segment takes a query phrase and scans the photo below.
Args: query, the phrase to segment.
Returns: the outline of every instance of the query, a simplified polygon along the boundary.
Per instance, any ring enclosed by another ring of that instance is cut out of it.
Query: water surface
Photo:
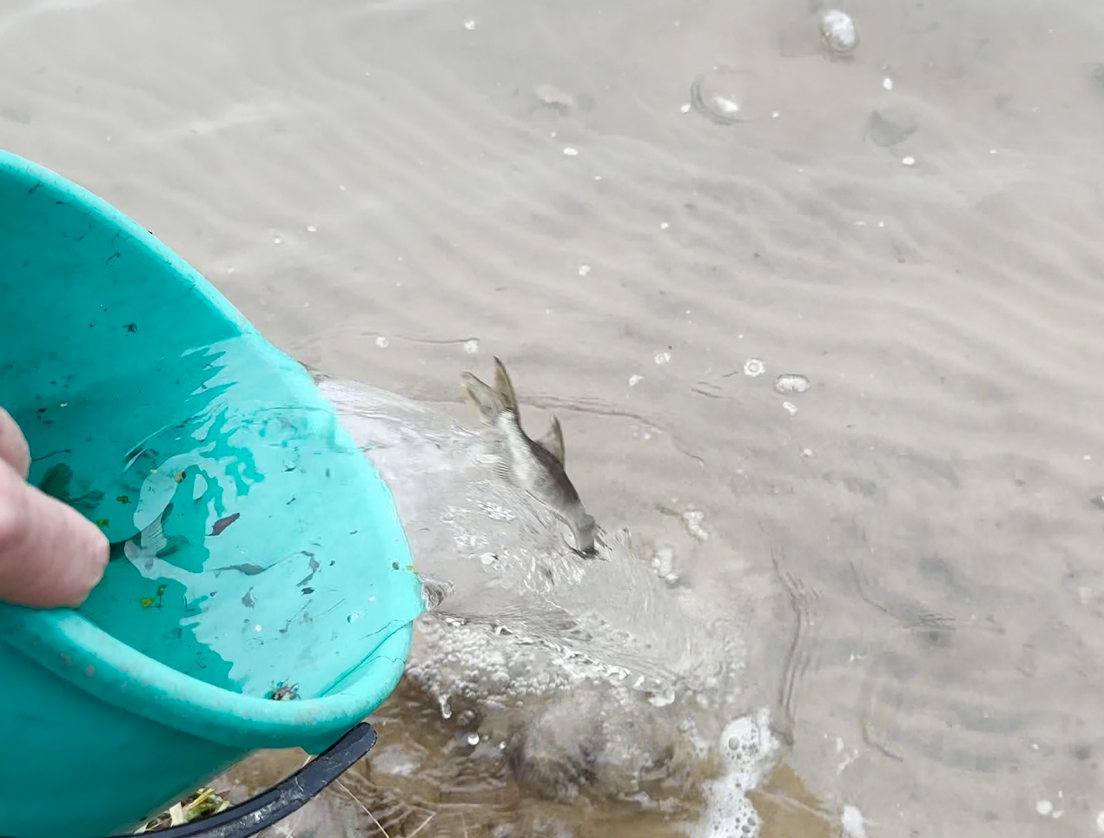
[[[627,526],[645,562],[654,558],[711,608],[727,600],[748,641],[734,706],[786,708],[793,741],[755,799],[766,836],[836,835],[854,806],[871,836],[1092,835],[1101,831],[1102,605],[1104,289],[1101,285],[1104,9],[1084,2],[849,2],[861,39],[852,59],[831,61],[818,47],[815,6],[800,2],[352,2],[10,2],[0,11],[0,143],[83,184],[144,224],[208,277],[275,343],[318,370],[399,392],[476,425],[456,386],[462,369],[488,370],[492,352],[506,360],[535,429],[553,409],[565,427],[570,472],[590,510],[608,528]],[[598,797],[551,803],[525,791],[498,757],[463,745],[469,732],[408,683],[381,709],[376,755],[283,829],[297,835],[374,834],[364,803],[394,836],[678,835],[677,817],[645,802]],[[263,755],[235,775],[236,794],[292,770],[301,754]],[[746,118],[719,123],[692,105],[694,85],[738,104]],[[808,391],[777,393],[775,378],[806,375]]]

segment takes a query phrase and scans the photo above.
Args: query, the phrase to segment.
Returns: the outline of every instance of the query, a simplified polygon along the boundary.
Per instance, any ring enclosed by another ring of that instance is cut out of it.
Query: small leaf
[[[240,517],[240,513],[234,513],[218,520],[213,524],[211,535],[216,536],[220,535],[227,527],[236,521]]]

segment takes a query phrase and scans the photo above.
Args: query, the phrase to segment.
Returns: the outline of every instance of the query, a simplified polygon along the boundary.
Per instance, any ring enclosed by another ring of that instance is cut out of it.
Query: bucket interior
[[[126,542],[79,613],[105,632],[177,671],[246,696],[269,697],[284,687],[304,698],[324,695],[394,632],[410,623],[422,610],[419,586],[387,486],[337,425],[332,411],[300,367],[270,346],[189,267],[127,219],[61,179],[13,164],[6,155],[0,166],[0,399],[27,435],[33,456],[29,481],[68,503],[100,526],[111,542]]]

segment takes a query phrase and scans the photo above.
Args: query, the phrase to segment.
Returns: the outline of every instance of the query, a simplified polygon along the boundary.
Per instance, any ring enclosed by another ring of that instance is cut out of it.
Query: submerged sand
[[[712,598],[730,596],[759,645],[748,661],[747,710],[777,701],[795,625],[786,579],[804,620],[791,701],[794,745],[758,800],[766,836],[838,835],[845,807],[857,807],[870,835],[1093,835],[1102,827],[1104,528],[1104,144],[1104,7],[1085,2],[848,2],[862,38],[852,60],[830,61],[818,47],[815,9],[802,2],[376,2],[7,1],[0,9],[0,146],[54,169],[120,207],[200,270],[275,343],[312,367],[429,402],[475,424],[456,387],[461,369],[488,370],[492,352],[506,360],[536,428],[553,409],[565,425],[572,477],[591,512],[676,562],[686,584]],[[355,798],[393,805],[391,835],[675,835],[640,803],[545,804],[501,777],[433,769],[458,763],[451,724],[400,690],[381,715],[381,743],[418,759],[417,783],[378,763],[298,816],[294,835],[373,830]],[[740,103],[740,120],[717,123],[690,106],[695,79],[700,91]],[[302,760],[269,755],[238,776],[269,780]],[[776,392],[779,374],[807,376],[807,392]]]

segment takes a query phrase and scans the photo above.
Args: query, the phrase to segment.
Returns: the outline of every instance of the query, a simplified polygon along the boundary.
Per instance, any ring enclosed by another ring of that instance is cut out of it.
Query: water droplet
[[[628,383],[629,387],[635,387],[639,383],[644,380],[643,376],[636,374],[629,376]]]
[[[750,377],[756,377],[760,376],[766,372],[766,368],[764,363],[761,359],[753,358],[746,361],[744,367],[744,374]]]
[[[684,114],[689,113],[692,108],[692,104],[686,103],[680,106],[680,112]]]
[[[478,339],[469,339],[464,344],[464,349],[467,354],[475,354],[478,352],[480,345]]]
[[[375,341],[375,344],[378,348],[383,349],[387,348],[389,345],[389,339],[383,336],[378,336]]]
[[[1039,815],[1043,816],[1047,816],[1051,814],[1053,810],[1053,804],[1048,800],[1039,800],[1036,804],[1036,810]]]
[[[580,153],[578,150],[572,147],[565,147],[563,150],[563,154],[566,156],[576,156]]]
[[[468,744],[472,746],[478,745],[480,741],[480,737],[478,733],[473,732],[468,734],[467,739]]]
[[[786,401],[788,402],[783,402],[783,406],[786,411],[792,415],[796,414],[798,408],[790,402]]]
[[[476,22],[473,18],[464,23],[464,28],[469,31],[475,30],[476,26]]]
[[[903,165],[908,166],[914,166],[916,161],[914,157],[910,156],[905,156],[902,160]]]
[[[892,90],[894,85],[893,80],[889,77],[885,77],[883,80],[882,85],[885,90],[890,91]]]
[[[591,269],[589,265],[584,265],[579,266],[578,273],[580,277],[586,277],[590,273]]]
[[[659,226],[661,230],[665,230],[669,228],[670,224],[667,222],[661,222]]]
[[[273,239],[274,244],[278,245],[282,243],[282,241],[281,237],[277,236]]]
[[[830,9],[822,16],[820,24],[820,32],[825,44],[831,52],[840,55],[848,55],[858,46],[859,38],[853,19],[846,13],[837,9]]]
[[[658,365],[663,365],[668,364],[671,360],[673,354],[669,351],[662,352],[655,353],[655,363]]]
[[[799,374],[782,374],[776,379],[775,386],[776,391],[780,393],[804,393],[811,387],[810,382],[808,378]]]
[[[317,232],[317,228],[313,225],[309,225],[305,228],[308,232],[313,233]]]

